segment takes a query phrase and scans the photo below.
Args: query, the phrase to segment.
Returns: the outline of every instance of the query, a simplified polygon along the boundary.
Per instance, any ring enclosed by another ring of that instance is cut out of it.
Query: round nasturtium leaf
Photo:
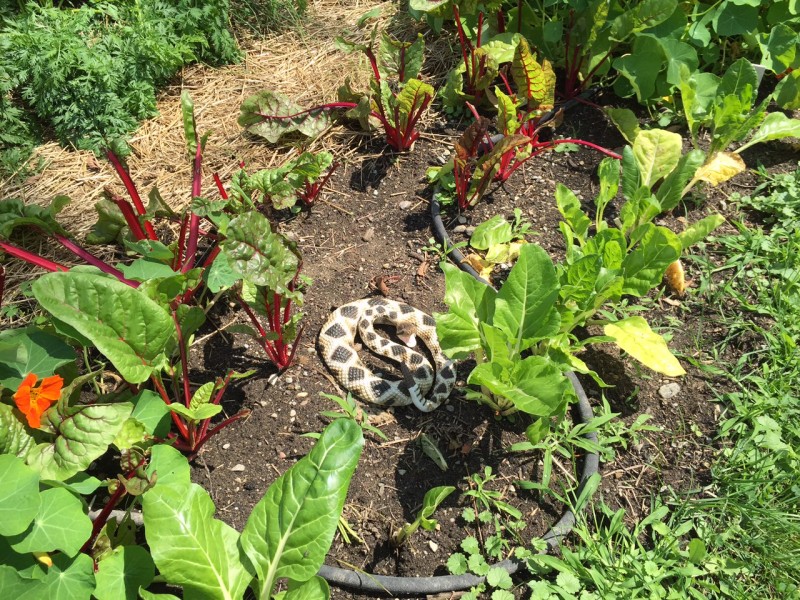
[[[39,476],[37,472],[24,464],[22,460],[12,454],[0,455],[0,481],[4,482],[0,488],[0,535],[8,537],[22,533],[26,530],[38,512],[40,504],[39,491]]]

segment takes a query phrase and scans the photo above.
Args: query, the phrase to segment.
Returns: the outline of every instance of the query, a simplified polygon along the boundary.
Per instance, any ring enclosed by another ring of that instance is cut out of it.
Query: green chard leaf
[[[304,581],[312,578],[320,567],[331,544],[344,503],[349,483],[363,448],[362,430],[355,422],[348,419],[338,419],[327,426],[309,454],[273,483],[262,500],[254,508],[240,538],[241,548],[252,572],[258,577],[262,596],[271,591],[277,578],[287,577],[291,580]]]
[[[650,223],[646,223],[632,233],[632,240],[635,234],[639,241],[637,245],[625,258],[623,262],[624,284],[623,293],[638,296],[643,296],[661,282],[664,272],[669,265],[680,257],[682,246],[676,234],[664,227],[658,227]]]
[[[559,290],[558,279],[551,259],[541,247],[532,244],[523,246],[518,259],[497,295],[493,324],[503,330],[518,353],[536,341],[557,333],[560,325],[560,318],[555,306]]]
[[[190,598],[229,599],[242,597],[251,579],[250,575],[243,566],[237,544],[240,535],[232,528],[214,517],[215,507],[208,493],[199,485],[192,483],[182,484],[176,480],[166,484],[160,477],[158,483],[142,495],[143,514],[146,539],[151,551],[152,558],[161,575],[170,583],[183,586],[185,597]]]
[[[167,310],[132,287],[104,275],[82,272],[57,272],[44,275],[34,282],[32,289],[37,301],[54,317],[70,326],[91,341],[98,350],[114,364],[126,381],[136,384],[146,381],[152,373],[161,369],[166,363],[165,349],[174,336],[174,325]]]

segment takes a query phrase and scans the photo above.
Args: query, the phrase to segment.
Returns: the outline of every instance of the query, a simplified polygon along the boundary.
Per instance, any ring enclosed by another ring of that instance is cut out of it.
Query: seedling
[[[400,546],[421,527],[425,530],[429,531],[435,529],[438,523],[435,519],[429,519],[438,507],[456,488],[452,486],[435,487],[427,491],[423,500],[422,506],[418,512],[415,520],[411,523],[407,523],[392,534],[392,544],[396,547]]]

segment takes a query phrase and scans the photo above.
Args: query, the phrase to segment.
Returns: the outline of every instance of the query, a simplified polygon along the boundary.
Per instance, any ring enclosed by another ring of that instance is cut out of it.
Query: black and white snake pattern
[[[432,411],[448,398],[456,379],[453,362],[444,356],[439,345],[433,317],[407,304],[383,298],[376,297],[351,302],[336,309],[322,327],[319,337],[319,344],[324,362],[342,386],[363,400],[382,406],[403,406],[412,404],[425,413]],[[355,346],[357,333],[364,344],[374,352],[399,363],[405,377],[400,380],[386,379],[375,374],[360,360]],[[408,345],[399,344],[377,333],[374,324],[388,324],[396,327],[396,336]],[[435,371],[426,357],[412,348],[416,343],[416,338],[421,339],[427,347],[435,363]]]

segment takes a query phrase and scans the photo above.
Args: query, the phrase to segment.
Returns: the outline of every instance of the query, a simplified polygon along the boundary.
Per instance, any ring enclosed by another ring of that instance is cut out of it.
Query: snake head
[[[396,328],[396,335],[405,345],[411,348],[416,347],[416,329],[413,324],[405,323],[399,323]]]

